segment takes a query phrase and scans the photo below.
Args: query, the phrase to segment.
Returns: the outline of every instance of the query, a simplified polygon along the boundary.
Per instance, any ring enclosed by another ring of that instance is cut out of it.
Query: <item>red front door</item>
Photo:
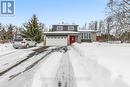
[[[76,42],[75,36],[70,36],[70,45]]]

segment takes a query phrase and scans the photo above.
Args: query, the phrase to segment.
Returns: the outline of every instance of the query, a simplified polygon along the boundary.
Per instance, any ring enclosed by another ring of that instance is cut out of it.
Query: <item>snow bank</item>
[[[111,74],[111,78],[112,80],[116,80],[117,82],[116,78],[119,79],[123,80],[126,83],[130,86],[130,73],[129,75],[130,71],[129,67],[130,65],[130,53],[129,55],[130,49],[130,44],[117,44],[101,43],[85,43],[79,44],[75,43],[73,46],[73,47],[78,50],[77,51],[81,53],[81,55],[88,57],[93,60],[98,62],[98,63],[104,67],[108,70],[109,70]]]
[[[3,44],[0,44],[0,56],[10,53],[15,51],[13,47],[12,48],[12,43],[7,43]]]
[[[108,41],[108,43],[113,44],[121,44],[121,41]]]
[[[71,59],[70,57],[73,66],[76,78],[77,84],[78,87],[129,87],[123,80],[121,77],[117,77],[114,79],[111,78],[112,76],[110,71],[101,65],[97,62],[87,56],[82,55],[82,53],[81,52],[77,51],[76,53],[75,49],[73,49],[69,51],[70,55]],[[79,54],[81,53],[81,55]]]

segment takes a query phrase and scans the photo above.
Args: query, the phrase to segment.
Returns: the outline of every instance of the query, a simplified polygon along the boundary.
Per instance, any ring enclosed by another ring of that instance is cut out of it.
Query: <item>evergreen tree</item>
[[[14,27],[11,23],[8,27],[7,34],[8,40],[13,40],[13,35],[14,37],[13,33],[13,29]]]
[[[35,15],[33,15],[31,19],[26,23],[23,24],[22,30],[21,34],[23,37],[30,38],[35,41],[37,42],[41,42],[42,40],[42,35],[43,37],[41,26],[41,24],[38,20],[37,16]]]
[[[1,39],[3,40],[7,40],[7,33],[4,27],[1,31]]]

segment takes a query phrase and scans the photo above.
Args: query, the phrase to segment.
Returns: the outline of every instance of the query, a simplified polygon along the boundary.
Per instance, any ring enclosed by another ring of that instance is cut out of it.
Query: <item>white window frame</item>
[[[63,26],[57,26],[57,30],[63,30]]]
[[[85,38],[83,39],[91,39],[91,33],[89,32],[85,33],[84,33],[83,37]]]
[[[68,30],[74,30],[74,26],[68,26]]]

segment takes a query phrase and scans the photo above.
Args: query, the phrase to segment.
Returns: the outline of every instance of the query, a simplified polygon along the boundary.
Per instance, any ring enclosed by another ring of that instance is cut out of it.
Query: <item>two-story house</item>
[[[80,33],[78,31],[78,25],[72,24],[68,25],[64,24],[60,24],[58,25],[52,25],[52,29],[51,32],[44,32],[44,44],[47,46],[56,46],[54,45],[59,46],[64,46],[71,45],[71,44],[76,42],[80,42],[81,38],[80,40]]]

